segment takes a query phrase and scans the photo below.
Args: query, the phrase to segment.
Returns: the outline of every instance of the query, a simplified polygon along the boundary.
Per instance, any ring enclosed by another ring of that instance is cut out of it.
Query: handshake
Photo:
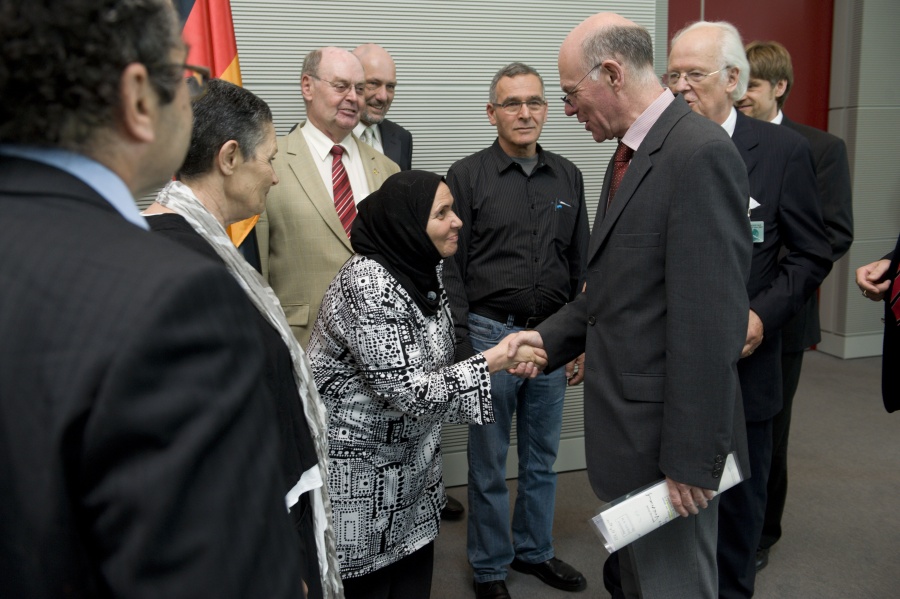
[[[511,334],[506,337],[495,346],[483,352],[491,373],[505,370],[512,374],[526,378],[532,378],[545,368],[548,362],[547,354],[544,350],[540,334],[535,331],[529,330]]]

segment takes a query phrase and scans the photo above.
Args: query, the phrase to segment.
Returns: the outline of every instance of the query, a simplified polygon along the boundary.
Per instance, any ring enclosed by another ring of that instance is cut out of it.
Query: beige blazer
[[[302,347],[306,347],[325,292],[342,265],[354,252],[337,215],[331,196],[323,182],[301,130],[302,124],[288,134],[278,138],[278,153],[273,164],[280,182],[268,193],[267,208],[262,214],[256,228],[263,274],[279,298],[293,332]],[[385,156],[363,143],[356,143],[366,168],[366,178],[371,191],[377,190],[388,176],[399,171],[399,167]]]

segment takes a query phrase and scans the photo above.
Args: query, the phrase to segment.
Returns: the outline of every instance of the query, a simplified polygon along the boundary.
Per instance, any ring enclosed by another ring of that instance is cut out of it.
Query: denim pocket
[[[471,338],[494,344],[503,337],[504,327],[495,321],[486,318],[469,312],[468,321],[468,329]]]

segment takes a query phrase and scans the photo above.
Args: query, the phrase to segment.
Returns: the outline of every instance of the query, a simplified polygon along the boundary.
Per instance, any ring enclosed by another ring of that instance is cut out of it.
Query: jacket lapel
[[[659,151],[665,139],[676,122],[691,111],[681,97],[676,97],[655,123],[635,153],[616,194],[605,216],[601,216],[608,196],[609,183],[612,177],[613,159],[610,160],[605,177],[593,233],[589,244],[588,261],[592,260],[603,245],[611,230],[631,199],[637,192],[641,183],[651,170],[653,165],[652,156]]]
[[[302,124],[288,135],[287,143],[288,165],[297,180],[303,194],[307,196],[322,218],[337,238],[352,252],[352,247],[338,216],[333,202],[320,174],[315,162],[317,158],[313,156],[300,129]]]
[[[734,133],[732,139],[736,145],[746,165],[748,176],[752,173],[757,164],[758,160],[756,154],[759,142],[757,134],[751,126],[749,120],[750,118],[738,112]]]

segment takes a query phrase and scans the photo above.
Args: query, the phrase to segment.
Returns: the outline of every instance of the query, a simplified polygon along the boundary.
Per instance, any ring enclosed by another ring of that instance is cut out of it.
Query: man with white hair
[[[794,131],[742,115],[732,104],[744,95],[750,71],[739,33],[731,24],[723,22],[696,22],[674,35],[666,74],[662,77],[672,91],[681,94],[694,111],[721,125],[732,138],[746,164],[750,184],[749,217],[753,238],[753,256],[747,289],[750,303],[747,337],[738,366],[747,431],[751,477],[722,495],[719,505],[719,529],[717,555],[720,598],[752,597],[755,577],[755,556],[761,533],[766,503],[766,490],[772,450],[772,420],[782,406],[781,363],[781,328],[805,303],[831,269],[831,254],[818,202],[812,158],[808,142]]]

